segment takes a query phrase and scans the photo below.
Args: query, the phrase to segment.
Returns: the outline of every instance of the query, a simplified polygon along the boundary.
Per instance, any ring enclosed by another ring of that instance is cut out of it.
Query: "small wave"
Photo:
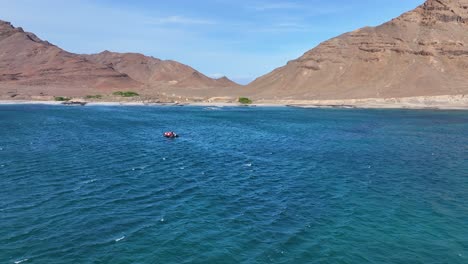
[[[124,238],[125,240],[125,236],[123,236],[114,240],[116,241],[114,242],[118,242],[123,240]]]
[[[20,260],[14,261],[15,264],[17,264],[25,262],[29,260],[30,259],[24,259]]]
[[[93,179],[83,182],[83,184],[89,184],[94,182],[98,180],[96,179]]]
[[[207,107],[203,109],[207,110],[221,110],[221,108],[217,107]]]
[[[248,163],[248,164],[243,165],[246,167],[251,167],[254,165],[252,163]]]

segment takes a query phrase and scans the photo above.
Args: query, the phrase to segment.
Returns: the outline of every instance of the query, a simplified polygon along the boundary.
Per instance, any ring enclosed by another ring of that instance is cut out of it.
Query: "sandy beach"
[[[87,106],[189,106],[212,107],[285,107],[312,108],[351,108],[374,109],[434,109],[449,110],[451,109],[468,110],[468,96],[464,95],[451,95],[448,96],[412,97],[398,98],[388,98],[384,99],[378,98],[340,100],[256,100],[253,104],[245,105],[237,103],[227,102],[193,102],[189,101],[182,103],[158,103],[142,101],[107,102],[89,101],[85,101],[81,100],[80,102],[85,102]],[[6,105],[11,104],[34,104],[57,105],[62,105],[64,102],[54,101],[28,100],[0,100],[0,104]]]
[[[245,105],[237,103],[219,102],[214,103],[206,102],[195,102],[173,103],[158,103],[139,101],[112,102],[110,101],[100,102],[91,101],[87,102],[85,106],[189,106],[212,107],[285,107],[288,105],[280,103],[265,103],[253,104]],[[55,101],[24,100],[0,100],[0,105],[36,104],[37,105],[64,105],[63,102]]]
[[[414,97],[392,98],[374,98],[356,99],[334,100],[283,100],[275,101],[275,103],[289,106],[310,108],[321,107],[344,108],[359,108],[370,109],[374,108],[379,109],[379,108],[388,109],[462,109],[460,110],[468,109],[468,95],[443,95],[441,96],[426,96]],[[269,103],[265,99],[264,103]]]

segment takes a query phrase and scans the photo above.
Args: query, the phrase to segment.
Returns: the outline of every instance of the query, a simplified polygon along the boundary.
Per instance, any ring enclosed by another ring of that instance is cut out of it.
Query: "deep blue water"
[[[72,107],[25,105],[7,106],[0,106],[0,263],[238,263],[468,263],[468,112],[458,111],[296,109],[288,108],[232,108],[214,109],[190,107]],[[163,139],[162,132],[173,129],[182,136],[175,140]]]

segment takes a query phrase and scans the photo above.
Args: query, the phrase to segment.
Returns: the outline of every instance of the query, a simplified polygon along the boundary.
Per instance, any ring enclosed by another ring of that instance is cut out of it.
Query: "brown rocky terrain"
[[[287,65],[259,78],[248,86],[252,96],[258,99],[298,99],[303,100],[332,99],[383,98],[468,94],[468,0],[429,0],[415,9],[377,27],[367,27],[340,36],[324,42],[301,57],[288,63]]]
[[[24,97],[46,95],[80,96],[95,92],[110,91],[123,88],[139,88],[141,84],[122,73],[116,71],[111,67],[91,62],[79,55],[67,52],[47,42],[40,39],[32,33],[24,32],[22,28],[15,28],[9,22],[0,21],[0,95],[10,97]]]
[[[97,63],[106,65],[120,72],[128,75],[133,79],[145,84],[153,86],[162,85],[181,87],[190,87],[194,88],[207,87],[233,87],[238,85],[225,77],[218,79],[213,79],[208,77],[188,66],[172,60],[162,60],[136,53],[118,53],[106,51],[98,54],[84,55],[89,60]]]
[[[164,60],[136,53],[120,53],[105,51],[98,54],[84,55],[85,58],[93,62],[111,67],[119,72],[127,74],[133,79],[145,85],[141,92],[150,97],[154,97],[165,98],[170,97],[176,100],[183,98],[187,98],[205,100],[209,98],[235,94],[240,93],[240,85],[224,77],[217,79],[210,78],[189,66],[172,60]]]
[[[166,61],[134,53],[115,53],[107,51],[92,55],[80,55],[67,52],[7,22],[0,21],[0,99],[32,98],[52,96],[81,96],[101,94],[117,101],[124,98],[112,98],[112,91],[134,90],[141,95],[137,100],[190,101],[235,101],[237,96],[248,96],[259,102],[292,104],[333,105],[363,105],[368,101],[375,105],[387,104],[421,106],[467,105],[468,81],[468,0],[427,0],[424,4],[380,26],[359,29],[324,42],[297,59],[254,81],[246,87],[242,87],[225,78],[212,79],[186,65],[173,61]]]
[[[58,47],[40,39],[32,33],[26,32],[21,28],[15,28],[9,22],[0,21],[0,98],[7,99],[23,99],[58,96],[82,97],[88,95],[111,95],[113,91],[124,91],[129,90],[137,92],[146,98],[153,99],[175,97],[208,97],[220,95],[233,91],[240,86],[226,78],[214,79],[208,77],[188,66],[174,61],[165,61],[135,53],[113,53],[108,51],[93,55],[86,55],[74,54],[63,50]]]

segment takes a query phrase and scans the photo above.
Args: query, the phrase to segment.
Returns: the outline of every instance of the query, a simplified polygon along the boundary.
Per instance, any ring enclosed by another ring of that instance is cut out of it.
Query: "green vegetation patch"
[[[59,96],[54,97],[54,100],[57,101],[70,101],[71,99],[71,98]]]
[[[102,95],[88,95],[84,98],[89,99],[102,99]]]
[[[251,104],[254,102],[250,99],[245,97],[240,97],[238,101],[239,103],[244,104]]]
[[[135,92],[131,91],[118,91],[113,93],[114,96],[129,97],[134,97],[139,96],[139,94]]]

